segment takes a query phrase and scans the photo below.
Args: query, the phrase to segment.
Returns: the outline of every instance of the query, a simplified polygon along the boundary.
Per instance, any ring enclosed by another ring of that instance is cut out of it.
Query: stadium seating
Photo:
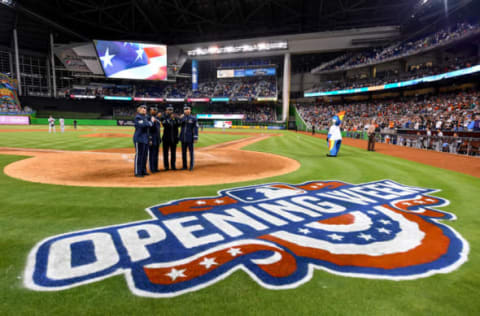
[[[355,54],[348,54],[337,57],[334,61],[330,61],[317,67],[318,73],[345,70],[351,69],[355,67],[362,67],[417,54],[442,46],[446,45],[463,38],[466,38],[474,34],[480,33],[480,23],[474,23],[462,22],[457,24],[449,30],[445,28],[438,31],[415,39],[397,42],[386,47],[374,48],[368,49]]]
[[[69,98],[71,95],[82,96],[94,96],[100,98],[107,96],[127,96],[135,98],[209,98],[222,97],[235,99],[236,98],[244,98],[253,99],[259,97],[276,97],[278,93],[276,77],[258,77],[256,78],[228,79],[219,79],[207,80],[200,82],[197,90],[193,92],[190,80],[183,79],[179,79],[174,83],[170,83],[163,85],[159,84],[155,86],[139,83],[133,86],[113,85],[102,86],[101,84],[90,85],[82,87],[75,87],[66,90],[62,90],[59,94]]]
[[[418,130],[425,130],[460,131],[472,129],[471,124],[475,119],[474,115],[480,112],[480,93],[477,89],[473,91],[436,95],[422,98],[410,97],[410,98],[340,104],[297,104],[297,110],[309,128],[314,125],[317,130],[327,129],[332,116],[339,111],[346,110],[346,116],[341,128],[346,131],[364,131],[373,119],[381,129],[393,129],[404,128]]]

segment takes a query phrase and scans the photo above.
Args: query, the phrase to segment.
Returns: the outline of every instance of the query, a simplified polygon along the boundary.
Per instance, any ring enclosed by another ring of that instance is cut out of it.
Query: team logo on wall
[[[468,244],[455,230],[439,221],[456,219],[454,215],[433,208],[448,205],[448,200],[428,195],[437,190],[407,186],[388,180],[355,185],[337,181],[316,181],[295,185],[275,183],[223,190],[215,197],[183,199],[147,208],[154,219],[75,232],[51,237],[38,243],[30,253],[25,273],[25,285],[31,289],[43,291],[61,290],[101,280],[119,274],[124,274],[128,285],[134,294],[152,297],[170,297],[197,290],[211,285],[241,269],[262,286],[271,289],[286,289],[296,287],[310,280],[316,268],[343,276],[399,280],[409,280],[453,271],[466,261],[469,249]]]

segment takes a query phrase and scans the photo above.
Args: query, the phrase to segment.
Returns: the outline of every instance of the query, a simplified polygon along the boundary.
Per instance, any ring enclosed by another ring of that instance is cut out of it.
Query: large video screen
[[[264,76],[272,76],[276,75],[276,69],[274,68],[252,68],[250,69],[218,69],[217,72],[217,78],[232,78],[243,77]]]
[[[94,43],[100,63],[107,78],[135,79],[140,80],[167,80],[167,46],[163,45],[118,41],[114,41],[94,40]]]

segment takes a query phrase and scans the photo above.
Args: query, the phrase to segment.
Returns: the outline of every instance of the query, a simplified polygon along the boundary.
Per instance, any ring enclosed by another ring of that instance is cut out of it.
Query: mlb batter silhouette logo
[[[389,179],[375,182],[354,185],[338,181],[313,181],[297,185],[275,183],[224,190],[214,197],[184,199],[154,206],[147,209],[154,219],[69,233],[48,238],[36,245],[29,255],[25,272],[25,286],[31,289],[44,291],[61,290],[101,280],[114,275],[124,274],[129,287],[134,294],[152,297],[170,297],[204,288],[238,270],[243,270],[255,281],[268,289],[284,289],[295,288],[311,279],[315,268],[344,276],[399,280],[413,279],[453,271],[466,261],[469,250],[468,243],[454,230],[442,222],[455,219],[455,215],[434,209],[448,204],[447,200],[429,195],[437,190],[402,185]]]

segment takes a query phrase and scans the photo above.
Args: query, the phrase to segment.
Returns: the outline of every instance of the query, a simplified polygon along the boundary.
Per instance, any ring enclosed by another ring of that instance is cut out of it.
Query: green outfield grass
[[[84,135],[103,133],[128,134],[133,135],[133,127],[112,127],[82,126],[76,131],[71,127],[67,127],[65,133],[60,133],[60,129],[57,125],[57,132],[49,134],[48,127],[42,126],[35,126],[23,127],[9,126],[7,127],[0,127],[0,129],[8,129],[16,132],[0,132],[0,147],[7,147],[45,149],[70,150],[91,150],[109,148],[125,148],[129,147],[134,148],[132,138],[128,137],[123,138],[119,137],[106,138],[80,137]],[[243,138],[249,136],[241,135],[232,135],[202,134],[196,146],[201,147]]]
[[[295,159],[301,163],[301,168],[292,173],[272,178],[234,184],[177,188],[95,188],[49,185],[20,181],[0,173],[0,315],[258,315],[478,315],[480,308],[478,297],[480,288],[480,179],[470,176],[343,145],[337,159],[325,158],[326,148],[325,140],[291,132],[275,131],[284,134],[250,145],[245,149],[274,153]],[[457,214],[458,220],[446,223],[456,229],[470,244],[469,260],[455,272],[409,281],[391,281],[344,277],[316,270],[312,280],[295,289],[277,291],[264,289],[243,272],[238,271],[224,280],[202,290],[168,299],[150,299],[133,295],[128,288],[123,275],[68,290],[53,292],[36,292],[23,288],[22,279],[27,255],[34,245],[46,237],[78,230],[141,220],[150,218],[144,209],[155,204],[179,198],[216,195],[217,190],[251,184],[279,181],[294,184],[312,180],[340,180],[353,183],[361,183],[382,179],[391,179],[407,185],[442,189],[436,195],[450,200],[451,204],[440,209]],[[52,135],[36,132],[0,133],[0,146],[85,150],[103,148],[131,147],[131,138],[79,138],[77,134],[93,132],[82,129],[81,131]],[[200,137],[203,146],[248,136],[205,134]],[[24,157],[0,155],[0,168]],[[132,130],[127,128],[118,128],[119,132]]]

